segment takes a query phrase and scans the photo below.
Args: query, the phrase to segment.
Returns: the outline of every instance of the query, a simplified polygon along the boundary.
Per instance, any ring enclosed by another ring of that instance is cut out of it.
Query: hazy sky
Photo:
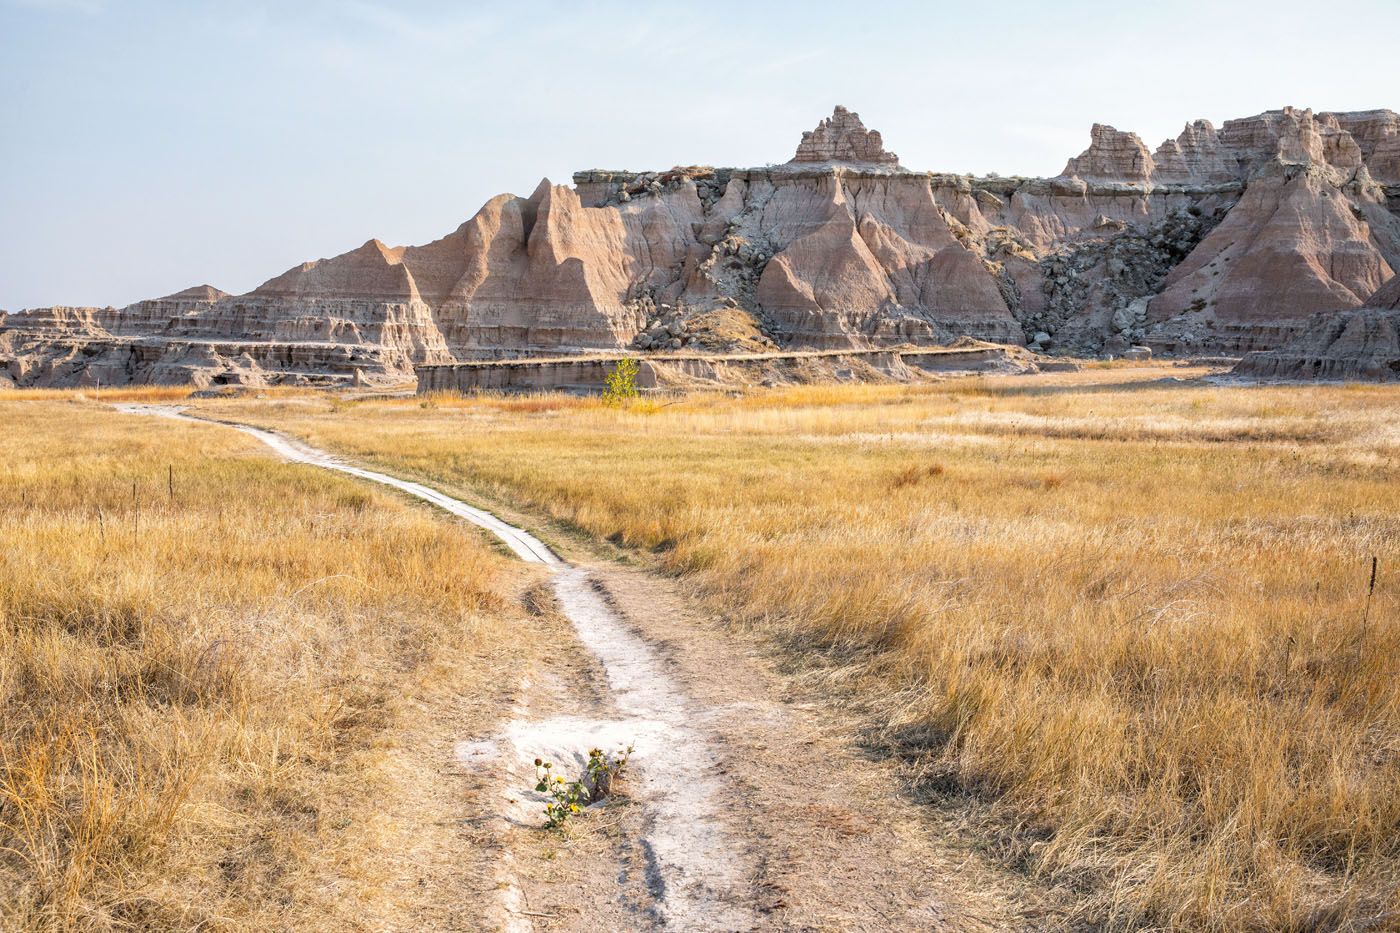
[[[651,169],[694,163],[744,166],[787,161],[799,138],[839,102],[860,113],[911,169],[1055,175],[1084,145],[1095,120],[1138,132],[1152,147],[1198,116],[1217,122],[1289,104],[1324,109],[1400,108],[1400,57],[1394,50],[1398,0],[1129,2],[1019,2],[591,3],[193,0],[0,0],[0,309],[50,304],[122,304],[204,282],[241,293],[303,260],[337,254],[376,236],[392,244],[427,242],[452,230],[495,193],[529,193],[543,176],[565,183],[573,171],[591,167]]]

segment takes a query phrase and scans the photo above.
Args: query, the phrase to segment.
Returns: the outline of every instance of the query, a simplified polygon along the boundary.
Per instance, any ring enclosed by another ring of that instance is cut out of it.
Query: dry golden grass
[[[0,402],[0,929],[376,929],[401,925],[386,894],[406,841],[387,813],[415,779],[399,745],[437,696],[450,695],[466,720],[491,713],[493,677],[519,659],[501,622],[515,613],[502,596],[515,572],[479,539],[426,511],[339,476],[275,461],[252,439],[225,429],[121,415],[86,402]],[[491,855],[464,847],[456,855],[462,869]],[[420,780],[440,786],[446,779],[427,770]]]
[[[1391,387],[1248,388],[1154,382],[1163,372],[1096,370],[1074,375],[954,381],[931,387],[812,387],[737,397],[701,396],[616,410],[573,398],[437,399],[329,405],[323,398],[216,406],[221,414],[278,425],[327,447],[444,485],[525,504],[569,527],[645,552],[737,619],[822,662],[829,683],[868,704],[887,738],[914,762],[923,790],[967,807],[1004,858],[1072,893],[1080,918],[1124,929],[1350,929],[1400,926],[1400,624],[1400,395]],[[1382,571],[1368,608],[1367,581],[1373,554]]]
[[[88,400],[104,402],[163,402],[183,400],[195,391],[191,386],[166,386],[138,385],[122,387],[79,390],[51,388],[18,388],[0,389],[0,401],[51,401]]]

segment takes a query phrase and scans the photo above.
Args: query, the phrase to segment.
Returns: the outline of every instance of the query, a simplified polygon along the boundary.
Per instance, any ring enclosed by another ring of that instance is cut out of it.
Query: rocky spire
[[[1238,171],[1225,156],[1220,145],[1218,132],[1208,120],[1197,120],[1187,125],[1176,139],[1163,141],[1152,157],[1156,167],[1151,180],[1159,184],[1206,184],[1232,181],[1238,179]]]
[[[898,155],[885,151],[880,132],[866,129],[858,114],[849,111],[843,106],[837,104],[831,117],[821,121],[815,130],[804,133],[795,155],[790,163],[826,163],[837,162],[894,166],[898,164]]]
[[[1136,134],[1125,132],[1104,124],[1094,124],[1091,131],[1091,146],[1078,157],[1070,159],[1061,175],[1078,177],[1086,181],[1099,181],[1145,183],[1151,176],[1155,166],[1151,153]]]

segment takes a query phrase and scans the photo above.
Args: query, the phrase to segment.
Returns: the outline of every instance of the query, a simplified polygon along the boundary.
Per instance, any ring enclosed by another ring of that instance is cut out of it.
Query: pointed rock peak
[[[537,205],[543,202],[551,193],[554,186],[548,177],[543,177],[527,200]]]
[[[230,294],[210,285],[204,284],[181,290],[166,296],[158,300],[212,301],[220,300]]]
[[[830,117],[821,121],[813,131],[804,132],[794,157],[789,164],[825,163],[847,163],[898,166],[898,155],[885,151],[880,133],[866,128],[857,114],[838,104]]]
[[[372,238],[350,255],[357,255],[362,254],[371,256],[378,255],[387,263],[394,264],[400,261],[405,247],[391,247],[376,238]]]
[[[530,239],[543,206],[547,211],[552,202],[552,196],[554,187],[549,179],[545,176],[539,183],[531,195],[520,204],[523,240],[527,243]]]

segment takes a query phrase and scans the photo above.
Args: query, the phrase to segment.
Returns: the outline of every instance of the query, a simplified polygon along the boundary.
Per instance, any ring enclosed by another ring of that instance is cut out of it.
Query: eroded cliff
[[[840,107],[801,140],[791,162],[762,168],[679,167],[664,172],[588,171],[575,174],[573,188],[542,181],[530,196],[498,195],[453,233],[422,247],[390,247],[374,239],[349,253],[300,265],[237,297],[205,286],[123,308],[49,308],[0,315],[0,363],[8,381],[22,385],[144,381],[263,382],[403,379],[421,363],[632,347],[644,351],[862,347],[940,343],[965,336],[1085,353],[1117,354],[1144,342],[1160,352],[1229,353],[1275,348],[1302,332],[1310,315],[1358,307],[1394,277],[1400,254],[1400,119],[1389,110],[1320,114],[1289,108],[1214,126],[1200,119],[1152,151],[1134,134],[1096,124],[1086,150],[1050,179],[961,176],[908,171],[856,114]]]

